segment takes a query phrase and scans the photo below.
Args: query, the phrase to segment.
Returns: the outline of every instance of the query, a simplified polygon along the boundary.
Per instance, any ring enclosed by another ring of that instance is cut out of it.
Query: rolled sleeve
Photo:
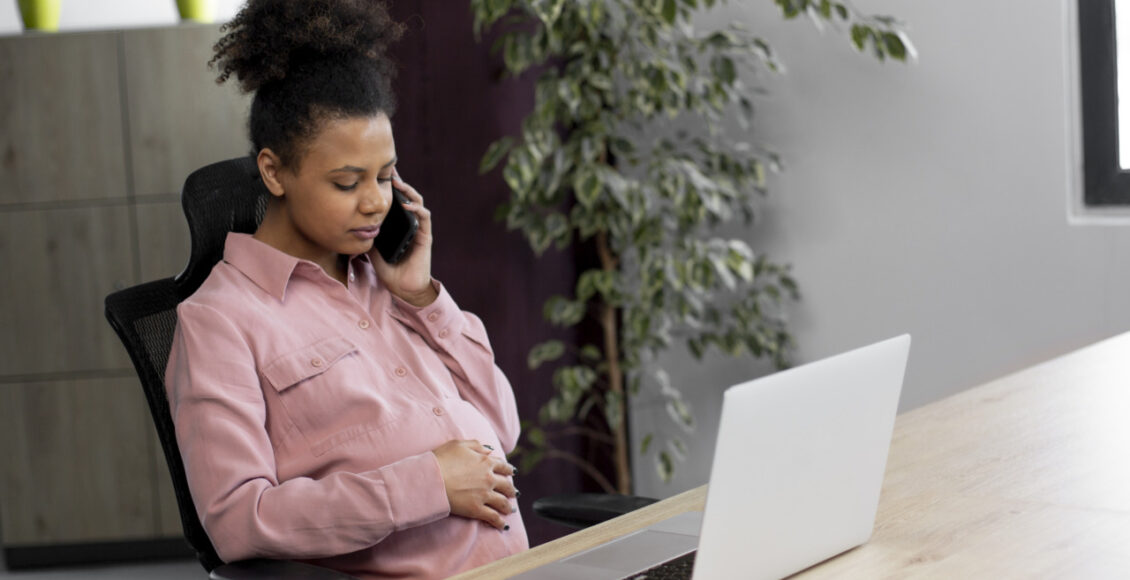
[[[395,305],[394,316],[399,319],[424,338],[433,349],[437,348],[448,339],[463,332],[465,324],[464,314],[441,283],[433,279],[432,284],[437,293],[437,298],[431,304],[421,307],[415,306],[397,297],[393,296],[393,304]]]

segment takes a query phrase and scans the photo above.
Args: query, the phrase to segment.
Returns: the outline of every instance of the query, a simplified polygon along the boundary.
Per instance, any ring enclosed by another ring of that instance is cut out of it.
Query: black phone
[[[392,204],[386,216],[374,241],[374,245],[384,260],[390,264],[396,264],[406,256],[411,246],[419,226],[416,216],[402,206],[407,200],[401,192],[394,188]]]

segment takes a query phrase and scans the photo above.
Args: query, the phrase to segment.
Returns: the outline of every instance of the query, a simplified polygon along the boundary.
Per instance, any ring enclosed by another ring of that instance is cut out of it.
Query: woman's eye
[[[378,177],[377,180],[378,183],[391,183],[392,179],[391,175],[388,177]]]
[[[351,191],[357,187],[357,183],[345,185],[338,183],[333,184],[341,191]]]

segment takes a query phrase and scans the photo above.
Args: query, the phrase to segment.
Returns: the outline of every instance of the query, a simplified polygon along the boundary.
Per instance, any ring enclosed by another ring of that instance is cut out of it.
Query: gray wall
[[[1074,0],[1006,1],[963,0],[906,2],[863,0],[855,4],[866,11],[895,14],[906,20],[921,57],[917,65],[881,64],[852,50],[844,36],[830,30],[821,35],[806,21],[784,22],[769,1],[732,2],[702,21],[704,27],[737,20],[766,37],[789,67],[787,75],[761,81],[770,94],[759,100],[753,138],[772,145],[786,157],[787,171],[774,179],[761,224],[745,235],[756,248],[794,265],[804,299],[793,311],[792,327],[799,345],[798,362],[809,361],[907,331],[914,340],[900,409],[919,406],[1130,328],[1130,228],[1069,223],[1069,207],[1076,192],[1076,124],[1073,45]],[[766,369],[752,363],[716,358],[701,366],[680,352],[667,358],[673,382],[693,391],[700,424],[688,443],[691,451],[670,486],[657,481],[652,457],[636,460],[637,492],[663,497],[707,481],[722,389]],[[664,433],[676,430],[658,405],[642,399],[633,413],[635,436],[652,429]]]

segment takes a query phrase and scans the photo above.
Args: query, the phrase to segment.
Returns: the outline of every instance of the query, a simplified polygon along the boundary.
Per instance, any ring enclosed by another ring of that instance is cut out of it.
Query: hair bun
[[[369,60],[388,78],[395,73],[391,63],[385,56],[389,45],[399,39],[403,32],[403,25],[393,21],[383,3],[377,0],[250,0],[234,19],[220,28],[225,34],[214,46],[214,56],[208,63],[218,71],[217,83],[223,83],[234,73],[243,92],[254,92],[266,84],[284,79],[295,68],[326,60],[350,60],[359,58]]]

